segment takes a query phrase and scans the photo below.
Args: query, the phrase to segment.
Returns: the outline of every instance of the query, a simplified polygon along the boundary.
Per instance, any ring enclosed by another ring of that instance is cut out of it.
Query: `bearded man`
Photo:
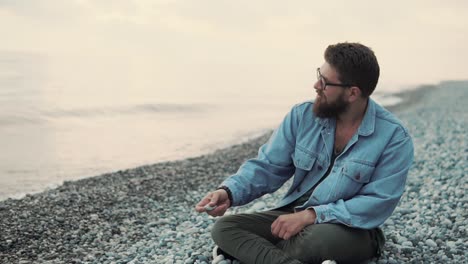
[[[408,131],[395,116],[370,98],[378,82],[380,68],[374,53],[370,48],[358,43],[339,43],[327,47],[324,55],[325,61],[317,71],[317,80],[314,86],[316,93],[315,101],[295,105],[269,139],[259,150],[258,156],[245,162],[236,173],[221,183],[218,189],[207,194],[194,208],[199,212],[205,212],[213,216],[222,216],[229,207],[244,205],[265,194],[275,192],[290,178],[294,176],[290,189],[275,208],[261,212],[223,216],[217,220],[212,229],[212,237],[217,246],[214,251],[214,263],[228,259],[245,263],[321,263],[326,260],[333,260],[339,263],[360,263],[379,255],[385,240],[380,227],[389,218],[402,196],[408,172],[413,160],[413,143]]]

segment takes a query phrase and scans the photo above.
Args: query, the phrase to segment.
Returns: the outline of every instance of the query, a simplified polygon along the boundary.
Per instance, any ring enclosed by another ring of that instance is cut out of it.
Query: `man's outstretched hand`
[[[308,209],[295,213],[282,215],[277,218],[273,223],[271,227],[272,234],[285,240],[289,239],[300,232],[307,226],[313,224],[315,221],[316,215],[314,210]]]
[[[196,212],[205,212],[210,215],[213,216],[222,216],[231,205],[230,202],[228,195],[226,191],[222,189],[220,189],[213,192],[208,193],[195,207]],[[215,207],[215,208],[211,210],[207,210],[207,206],[212,208]]]

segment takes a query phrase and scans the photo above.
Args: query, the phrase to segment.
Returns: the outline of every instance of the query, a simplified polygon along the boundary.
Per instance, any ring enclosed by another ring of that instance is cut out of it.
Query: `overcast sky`
[[[175,88],[186,85],[189,79],[194,86],[206,84],[231,88],[242,86],[255,85],[269,86],[275,89],[291,85],[302,86],[313,84],[315,77],[314,69],[322,64],[324,50],[328,44],[345,41],[356,41],[370,46],[375,52],[381,65],[381,85],[390,90],[393,85],[431,83],[447,79],[468,79],[468,0],[426,1],[343,1],[206,0],[0,0],[0,52],[18,52],[44,54],[51,56],[116,57],[126,62],[131,61],[139,68],[139,79],[155,74],[160,76],[162,84]],[[186,78],[184,82],[174,80],[182,76]]]

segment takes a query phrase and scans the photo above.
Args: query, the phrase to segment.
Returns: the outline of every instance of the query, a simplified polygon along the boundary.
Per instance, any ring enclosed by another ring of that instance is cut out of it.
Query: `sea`
[[[310,84],[297,88],[293,85],[280,89],[267,85],[262,86],[261,82],[236,86],[234,81],[218,77],[221,81],[212,82],[208,81],[193,83],[181,73],[173,76],[159,75],[151,69],[151,64],[143,64],[117,57],[52,57],[42,54],[0,51],[0,200],[11,198],[20,198],[27,194],[40,192],[57,186],[66,181],[75,180],[124,169],[165,161],[177,160],[201,155],[255,138],[275,128],[294,104],[313,99],[315,94],[313,87],[315,73],[311,71]],[[398,90],[394,86],[390,92],[383,89],[372,96],[375,101],[387,106],[397,104],[402,99],[394,95]],[[232,73],[225,76],[239,76],[243,73]]]

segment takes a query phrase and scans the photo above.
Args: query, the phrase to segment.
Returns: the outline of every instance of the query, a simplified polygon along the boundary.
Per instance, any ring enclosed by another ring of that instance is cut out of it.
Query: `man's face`
[[[332,85],[327,85],[323,87],[326,83],[338,84],[342,83],[338,79],[338,74],[328,63],[324,63],[319,70],[319,74],[318,79],[314,86],[317,93],[315,101],[313,106],[313,110],[314,114],[318,117],[325,118],[331,118],[336,117],[341,114],[347,111],[350,104],[347,98],[345,89],[349,88]]]

